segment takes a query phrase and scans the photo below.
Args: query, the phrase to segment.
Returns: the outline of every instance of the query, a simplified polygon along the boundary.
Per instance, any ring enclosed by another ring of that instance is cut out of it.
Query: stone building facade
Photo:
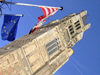
[[[28,34],[12,42],[6,46],[1,48],[0,49],[0,75],[52,75],[62,66],[68,61],[69,57],[73,54],[73,50],[72,48],[78,41],[82,39],[83,35],[83,34],[90,26],[90,24],[86,24],[85,22],[87,13],[87,11],[83,11],[77,14],[75,14],[75,13],[63,18],[64,19],[58,20],[56,20],[51,22],[46,25],[41,27],[32,34],[30,35]]]

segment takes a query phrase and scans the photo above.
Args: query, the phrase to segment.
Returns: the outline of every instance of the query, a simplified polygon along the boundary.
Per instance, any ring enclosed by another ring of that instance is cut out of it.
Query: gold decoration
[[[2,28],[7,28],[5,26]]]
[[[6,30],[3,31],[6,32]]]
[[[16,21],[13,22],[16,23]]]

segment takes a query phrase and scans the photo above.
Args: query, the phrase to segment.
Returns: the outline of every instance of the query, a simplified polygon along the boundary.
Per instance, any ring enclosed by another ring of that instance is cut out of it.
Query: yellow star
[[[2,28],[7,28],[5,26]]]
[[[6,30],[3,31],[6,32]]]
[[[11,22],[13,22],[12,19]]]
[[[16,23],[16,21],[13,22]]]

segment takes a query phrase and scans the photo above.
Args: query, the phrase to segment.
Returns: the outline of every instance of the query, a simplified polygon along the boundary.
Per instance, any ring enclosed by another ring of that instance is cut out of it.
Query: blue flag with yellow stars
[[[1,30],[1,34],[2,40],[6,40],[11,41],[15,40],[17,30],[18,22],[20,18],[20,16],[8,15],[4,15],[4,22]]]

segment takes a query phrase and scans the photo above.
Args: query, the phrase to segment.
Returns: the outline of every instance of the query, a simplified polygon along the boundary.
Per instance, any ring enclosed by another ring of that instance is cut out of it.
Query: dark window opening
[[[79,19],[78,21],[73,24],[75,24],[79,23]]]
[[[82,27],[80,26],[75,29],[77,30],[81,28]]]
[[[75,32],[73,31],[69,33],[71,34],[71,35]]]
[[[81,26],[79,20],[73,24],[75,24],[75,29],[77,30],[81,28]]]
[[[72,28],[68,30],[72,31],[74,29]]]
[[[74,27],[80,26],[80,24],[78,24]]]
[[[49,55],[53,54],[55,51],[59,50],[59,46],[60,47],[58,42],[58,38],[55,39],[46,44],[46,48]]]
[[[68,28],[70,28],[68,29],[72,28],[72,26],[71,24]]]

